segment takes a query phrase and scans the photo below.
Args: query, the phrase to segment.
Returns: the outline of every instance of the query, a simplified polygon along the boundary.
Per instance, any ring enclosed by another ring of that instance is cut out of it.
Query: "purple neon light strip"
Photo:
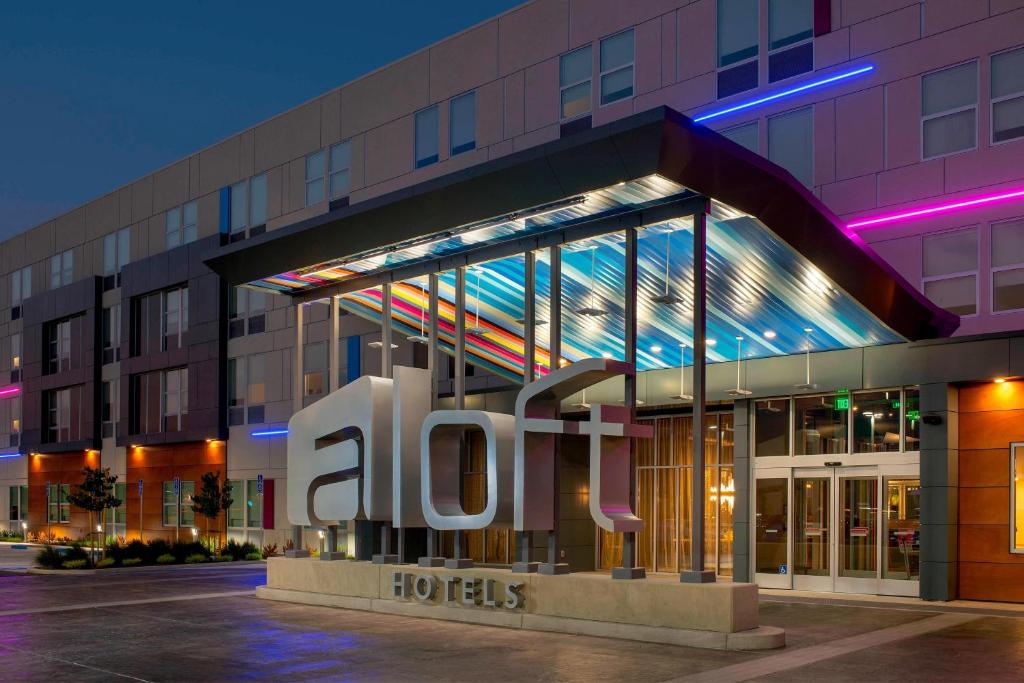
[[[977,206],[1012,200],[1013,199],[1024,198],[1024,189],[1018,189],[1012,191],[972,198],[965,200],[935,205],[913,210],[890,214],[848,223],[847,227],[853,229],[868,227],[897,222],[908,219],[944,213]]]
[[[0,398],[15,395],[20,392],[20,386],[9,386],[7,387],[0,388]]]

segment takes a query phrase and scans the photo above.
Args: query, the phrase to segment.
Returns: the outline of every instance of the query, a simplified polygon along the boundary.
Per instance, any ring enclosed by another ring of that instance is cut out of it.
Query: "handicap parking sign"
[[[779,567],[778,572],[781,576],[782,575],[788,574],[788,566],[785,564],[780,564]]]

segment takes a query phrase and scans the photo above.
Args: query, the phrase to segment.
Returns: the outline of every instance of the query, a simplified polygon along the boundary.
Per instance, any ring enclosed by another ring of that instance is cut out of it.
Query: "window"
[[[70,484],[57,484],[47,483],[47,523],[70,523],[70,504],[68,500],[68,496],[70,492]]]
[[[330,147],[329,161],[330,167],[329,172],[330,196],[331,200],[348,195],[350,187],[351,155],[351,141],[345,141],[334,145]]]
[[[920,451],[920,393],[917,387],[904,389],[904,451]]]
[[[770,160],[787,170],[799,181],[809,187],[813,185],[813,108],[808,107],[768,118],[768,156]]]
[[[101,438],[109,438],[115,436],[116,432],[116,426],[119,416],[119,407],[118,398],[119,380],[116,379],[108,381],[104,381],[101,386]]]
[[[12,307],[20,306],[26,300],[31,297],[32,289],[32,278],[31,274],[32,270],[32,266],[27,266],[12,273],[11,278]]]
[[[45,326],[47,337],[47,352],[45,374],[51,374],[80,367],[81,353],[81,345],[82,315],[76,317],[49,323]]]
[[[103,364],[115,362],[120,360],[121,328],[121,307],[119,303],[112,306],[103,308],[102,315],[102,360]]]
[[[10,407],[10,418],[11,446],[16,445],[19,440],[21,421],[21,396],[17,396],[7,400]]]
[[[55,289],[71,283],[73,279],[73,251],[67,250],[59,254],[52,256],[50,260],[50,288]]]
[[[163,481],[162,491],[163,495],[163,507],[162,522],[163,526],[176,527],[193,527],[195,520],[195,514],[191,508],[194,491],[194,481],[179,481],[179,491],[175,492],[175,481]]]
[[[262,424],[265,420],[266,386],[266,361],[268,354],[264,353],[244,357],[228,359],[228,421],[231,426],[245,424]]]
[[[162,349],[167,350],[180,348],[184,347],[184,334],[188,328],[189,316],[188,287],[186,286],[162,292],[162,332],[163,342]]]
[[[194,481],[181,481],[181,500],[180,523],[181,527],[193,527],[195,524],[195,513],[192,509],[195,485]]]
[[[198,218],[196,201],[190,201],[181,206],[167,211],[165,218],[166,247],[169,249],[193,242],[197,239],[197,228]]]
[[[901,403],[899,390],[863,392],[853,394],[852,416],[853,426],[853,445],[855,453],[895,452],[900,450],[900,435]]]
[[[162,372],[162,397],[161,401],[163,420],[163,431],[168,432],[184,431],[183,417],[188,414],[188,368],[179,368]]]
[[[1024,218],[991,225],[992,312],[999,312],[1024,309]]]
[[[263,515],[262,495],[257,493],[258,485],[258,480],[248,480],[246,483],[246,492],[247,528],[263,528],[263,523],[262,519]]]
[[[415,168],[420,168],[435,163],[439,160],[439,151],[438,132],[439,128],[438,117],[438,109],[436,105],[415,113]]]
[[[228,510],[228,527],[239,528],[244,526],[244,518],[245,504],[243,496],[244,492],[243,484],[243,480],[228,480],[231,487],[231,493],[232,503]]]
[[[976,285],[978,266],[977,228],[962,230],[923,237],[923,293],[939,306],[961,316],[974,315],[977,311]]]
[[[110,275],[118,273],[130,260],[130,228],[124,228],[105,236],[103,245],[104,261],[104,275]]]
[[[975,148],[977,131],[976,113],[978,97],[977,61],[922,76],[922,156],[926,159]]]
[[[9,338],[10,340],[10,366],[12,371],[19,371],[21,368],[21,333],[12,333]],[[12,381],[15,381],[12,377]]]
[[[847,423],[850,399],[847,393],[826,396],[808,397],[799,397],[794,400],[795,418],[795,430],[794,437],[795,455],[820,455],[841,454],[847,452]]]
[[[588,45],[561,56],[560,61],[560,95],[561,119],[566,120],[575,118],[589,113],[591,109],[592,55],[592,47]]]
[[[304,382],[304,396],[319,396],[325,393],[325,382],[328,363],[327,354],[327,342],[319,342],[305,345],[304,350],[303,378]]]
[[[997,143],[1024,137],[1024,48],[991,56],[991,100],[992,142]]]
[[[323,201],[325,196],[324,180],[325,166],[325,154],[323,150],[318,151],[306,156],[305,165],[305,205],[308,207]]]
[[[235,184],[231,187],[230,198],[231,198],[230,233],[235,234],[243,232],[249,227],[257,227],[266,223],[267,201],[267,181],[266,174],[261,174]]]
[[[769,32],[768,81],[773,82],[813,70],[813,0],[768,0]]]
[[[782,398],[759,401],[755,402],[755,457],[788,456],[790,452],[789,442],[790,420],[790,404],[789,399]]]
[[[266,320],[267,296],[264,292],[242,287],[234,287],[232,294],[229,310],[229,338],[234,338],[250,334],[263,333],[266,329]]]
[[[634,91],[634,29],[630,29],[600,41],[600,97],[601,105],[609,104],[632,96]]]
[[[1010,522],[1013,533],[1011,537],[1011,552],[1018,553],[1024,552],[1024,443],[1015,443],[1010,446],[1011,466],[1011,485],[1010,498],[1011,518]]]
[[[454,156],[475,149],[476,119],[475,92],[470,92],[450,100],[449,122],[450,156]]]
[[[162,522],[163,526],[178,526],[178,495],[175,491],[175,481],[164,481],[162,488],[162,499],[163,507]]]
[[[9,486],[9,520],[14,521],[27,520],[28,516],[28,485],[22,485],[20,486]],[[20,531],[20,528],[13,530]]]
[[[105,514],[107,524],[124,525],[126,522],[126,483],[122,482],[116,482],[113,486],[113,496],[122,502],[117,508],[108,508]]]
[[[723,98],[758,86],[759,19],[759,0],[717,0],[717,60],[719,69],[717,79],[718,98]]]
[[[84,436],[82,430],[82,386],[78,385],[64,389],[44,391],[44,403],[46,411],[46,424],[45,443],[67,443],[81,440]]]
[[[757,121],[751,123],[735,127],[722,131],[721,135],[755,153],[759,153],[759,127]]]

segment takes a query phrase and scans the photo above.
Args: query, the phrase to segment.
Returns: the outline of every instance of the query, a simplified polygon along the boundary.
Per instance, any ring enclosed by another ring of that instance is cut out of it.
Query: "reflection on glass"
[[[847,453],[847,424],[850,402],[848,393],[827,396],[795,398],[795,455],[815,455]]]
[[[755,457],[778,456],[789,456],[789,399],[771,399],[771,400],[757,401],[755,405]]]
[[[786,573],[788,536],[787,529],[787,495],[788,479],[758,479],[756,483],[755,504],[755,571],[759,573],[777,574]]]
[[[637,513],[645,522],[644,530],[637,535],[637,565],[653,570],[655,563],[654,522],[656,513],[655,508],[656,495],[655,484],[655,470],[651,468],[638,468],[637,473]],[[616,535],[621,537],[621,533]]]
[[[1012,474],[1013,478],[1011,499],[1013,503],[1013,520],[1014,524],[1013,545],[1014,550],[1024,550],[1024,448],[1015,445],[1011,450],[1012,464]]]
[[[657,522],[656,535],[656,551],[655,566],[657,571],[673,572],[678,571],[679,521],[679,481],[676,468],[657,468],[657,489],[655,493],[657,510],[655,518]]]
[[[860,578],[877,578],[877,560],[878,482],[876,478],[841,478],[840,483],[840,503],[842,514],[842,521],[839,570],[840,576]]]
[[[795,503],[794,574],[801,575],[830,576],[829,538],[831,514],[830,505],[831,478],[799,478],[794,481]]]
[[[900,446],[899,424],[900,416],[900,391],[884,391],[857,393],[853,395],[853,427],[854,453],[868,453],[898,451]]]
[[[718,472],[716,467],[706,467],[704,482],[704,505],[705,509],[704,526],[704,542],[705,564],[706,569],[715,570],[718,521]]]
[[[920,479],[886,479],[886,523],[884,537],[886,541],[886,554],[883,566],[883,579],[919,580],[920,560]]]
[[[905,437],[904,451],[918,451],[920,448],[919,440],[920,430],[920,401],[919,390],[916,388],[907,388],[904,393],[905,412],[904,415],[905,425],[904,427]]]
[[[733,576],[733,549],[734,545],[733,522],[733,512],[735,497],[735,486],[732,467],[721,467],[720,472],[720,477],[718,495],[719,529],[718,561],[719,573],[724,576]]]

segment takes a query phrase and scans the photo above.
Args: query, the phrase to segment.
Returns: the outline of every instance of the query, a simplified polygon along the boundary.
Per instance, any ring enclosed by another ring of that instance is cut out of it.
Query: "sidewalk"
[[[920,600],[920,598],[855,594],[831,593],[760,588],[759,592],[761,603],[794,603],[906,610],[942,613],[959,613],[1011,617],[1024,617],[1024,604],[957,600],[945,602]]]

